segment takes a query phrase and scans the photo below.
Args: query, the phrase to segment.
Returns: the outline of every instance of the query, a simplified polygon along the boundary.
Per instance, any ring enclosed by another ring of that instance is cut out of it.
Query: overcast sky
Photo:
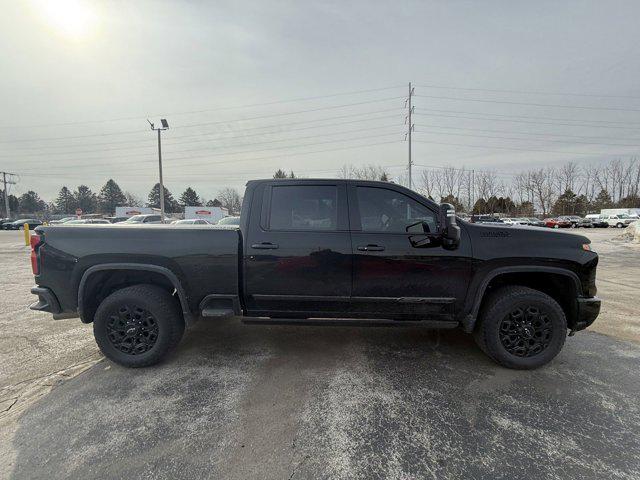
[[[53,200],[62,185],[73,188],[84,182],[96,191],[112,177],[124,188],[145,199],[157,176],[157,142],[146,121],[167,117],[171,128],[162,135],[166,184],[176,197],[190,184],[208,200],[226,185],[241,189],[248,179],[269,176],[279,167],[307,176],[332,177],[344,165],[384,164],[396,178],[406,172],[407,144],[404,140],[404,104],[409,82],[415,83],[414,160],[417,165],[493,169],[506,176],[523,169],[569,161],[585,164],[637,154],[640,149],[640,2],[474,1],[413,2],[121,1],[2,0],[0,20],[0,92],[3,107],[0,122],[0,169],[21,175],[13,193],[35,190],[46,200]]]

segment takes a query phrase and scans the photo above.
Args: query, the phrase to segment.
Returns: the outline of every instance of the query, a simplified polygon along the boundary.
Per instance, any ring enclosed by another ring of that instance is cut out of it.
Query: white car
[[[205,219],[184,219],[182,220],[178,220],[171,222],[172,224],[179,225],[183,225],[187,224],[194,225],[213,225],[212,223]]]
[[[504,218],[502,219],[505,224],[514,225],[528,225],[528,220],[523,218]]]
[[[601,215],[601,221],[606,224],[610,227],[623,228],[627,226],[631,223],[635,221],[635,220],[624,214],[618,215]]]

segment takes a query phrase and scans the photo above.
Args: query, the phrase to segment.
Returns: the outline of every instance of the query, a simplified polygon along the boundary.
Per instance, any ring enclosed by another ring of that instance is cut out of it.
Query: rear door
[[[248,313],[255,316],[290,317],[331,316],[348,308],[351,292],[352,255],[348,219],[347,197],[345,183],[340,181],[276,181],[260,185],[253,194],[248,232],[245,242],[244,268],[245,300]]]
[[[437,206],[425,201],[413,192],[397,186],[376,184],[356,183],[349,187],[352,235],[352,248],[354,253],[352,303],[353,310],[360,316],[392,318],[413,318],[449,321],[460,307],[465,297],[471,271],[471,246],[464,233],[458,248],[452,251],[442,248],[439,227]],[[424,233],[423,226],[418,222],[423,222],[429,232]]]

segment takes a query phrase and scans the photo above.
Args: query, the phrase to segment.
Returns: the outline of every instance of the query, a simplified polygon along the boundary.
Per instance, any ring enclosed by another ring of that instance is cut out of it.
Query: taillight
[[[37,250],[42,242],[42,236],[35,234],[30,236],[30,240],[31,252],[30,256],[32,269],[34,275],[39,275],[39,267],[37,255]]]

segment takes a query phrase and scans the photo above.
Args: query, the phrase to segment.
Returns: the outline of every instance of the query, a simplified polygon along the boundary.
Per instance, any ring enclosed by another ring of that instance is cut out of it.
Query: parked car
[[[79,218],[76,216],[71,216],[69,217],[65,217],[60,219],[52,220],[48,222],[50,225],[63,224],[69,221],[75,220]]]
[[[157,214],[143,214],[139,215],[135,215],[129,218],[122,222],[119,222],[118,225],[131,224],[161,224],[161,215]],[[165,222],[168,223],[173,219],[165,218]]]
[[[471,218],[470,222],[473,223],[500,223],[500,224],[504,223],[502,219],[495,217],[491,215],[472,215]]]
[[[530,222],[528,224],[531,226],[544,227],[546,226],[544,221],[534,217],[530,217],[526,219]]]
[[[95,219],[91,218],[89,219],[76,219],[68,221],[61,225],[68,225],[89,224],[106,224],[110,225],[112,223],[105,219]]]
[[[608,227],[608,223],[604,221],[603,217],[599,214],[588,214],[584,217],[589,220],[594,228],[604,228]]]
[[[504,218],[502,219],[505,224],[516,225],[528,225],[528,223],[529,223],[527,219],[515,218]]]
[[[183,219],[181,220],[176,220],[172,222],[171,223],[171,224],[176,225],[212,225],[214,224],[205,219]]]
[[[216,223],[216,225],[240,225],[240,217],[234,216],[231,216],[223,218]]]
[[[548,218],[544,220],[545,226],[551,228],[570,228],[573,224],[568,220],[560,218]]]
[[[571,222],[571,228],[577,228],[581,227],[586,228],[592,228],[592,222],[588,219],[575,215],[569,215],[567,216],[561,216],[560,218],[567,221]]]
[[[103,217],[111,223],[118,223],[126,221],[127,219],[131,217],[122,216],[118,217]]]
[[[24,224],[28,224],[30,229],[32,229],[43,224],[40,220],[30,218],[26,218],[24,219],[19,219],[7,224],[6,225],[6,229],[11,230],[24,230]]]
[[[629,224],[634,222],[635,220],[623,214],[618,215],[603,215],[601,218],[602,222],[606,224],[609,227],[623,228],[628,226]]]
[[[9,218],[2,218],[4,219],[0,219],[0,229],[5,229],[3,226],[6,224],[11,223],[15,221],[15,219]]]
[[[32,239],[31,260],[37,286],[31,290],[39,299],[30,308],[53,313],[55,318],[79,316],[84,323],[91,323],[98,346],[110,360],[131,368],[159,363],[179,342],[185,328],[201,317],[247,316],[247,322],[268,324],[283,323],[332,324],[346,318],[388,323],[413,321],[427,327],[458,328],[474,334],[482,350],[505,367],[524,369],[539,367],[558,355],[568,334],[586,328],[596,319],[600,308],[595,283],[598,255],[590,250],[589,239],[580,235],[493,224],[458,223],[452,205],[436,203],[400,185],[381,181],[289,179],[248,181],[239,228],[181,229],[153,225],[143,229],[126,223],[117,228],[98,225],[75,230],[62,226],[39,227]]]

